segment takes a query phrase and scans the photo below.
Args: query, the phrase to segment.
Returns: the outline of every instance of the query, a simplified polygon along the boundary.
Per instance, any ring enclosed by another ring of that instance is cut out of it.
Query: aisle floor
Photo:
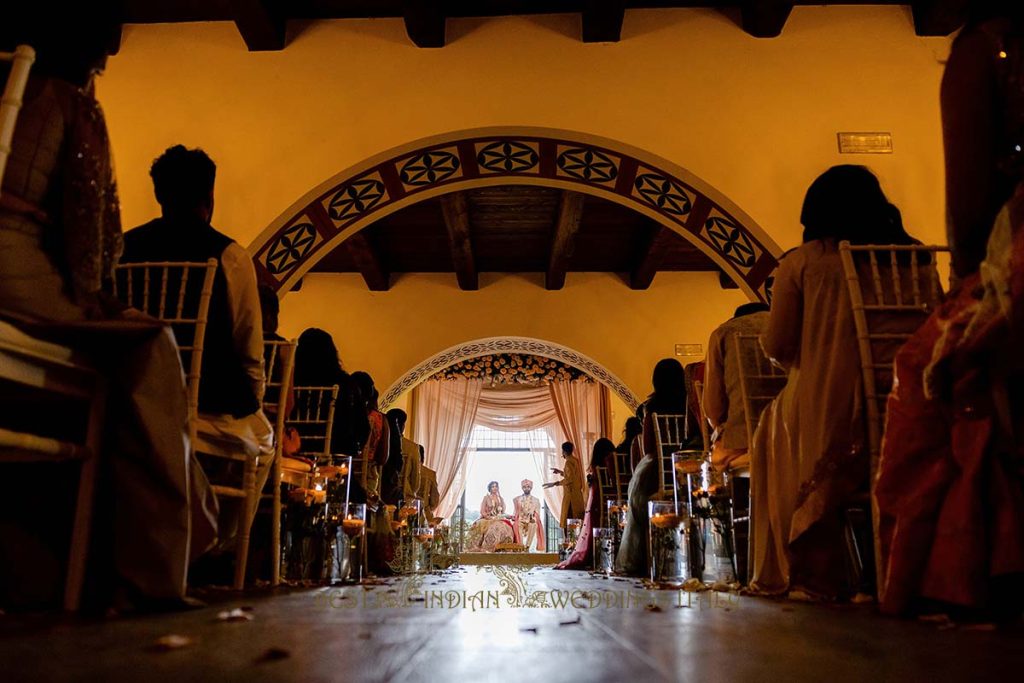
[[[537,681],[796,681],[977,680],[1024,671],[1024,631],[1019,628],[992,632],[880,617],[871,606],[801,604],[726,594],[649,591],[636,581],[542,568],[466,567],[423,579],[394,579],[365,587],[259,590],[243,596],[225,591],[207,594],[209,607],[171,614],[95,619],[40,615],[0,615],[0,680],[111,680],[366,681]],[[163,650],[156,641],[170,635],[183,636],[186,646]],[[233,620],[220,618],[235,609]]]

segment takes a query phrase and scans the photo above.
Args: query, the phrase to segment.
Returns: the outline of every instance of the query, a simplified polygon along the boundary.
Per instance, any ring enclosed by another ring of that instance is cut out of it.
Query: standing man
[[[528,551],[536,540],[537,550],[541,552],[545,551],[545,537],[541,520],[541,508],[540,501],[531,495],[533,484],[532,480],[524,479],[521,483],[523,494],[514,498],[514,520],[513,525],[516,542],[522,544]]]
[[[419,448],[419,460],[421,464],[418,496],[421,500],[421,510],[428,524],[432,526],[435,520],[435,513],[436,509],[439,504],[439,490],[437,484],[437,476],[436,471],[425,466],[425,452],[422,444]]]
[[[717,471],[724,471],[730,467],[749,463],[745,412],[740,389],[740,359],[736,358],[734,340],[735,335],[761,335],[767,324],[769,307],[762,303],[748,303],[737,308],[733,318],[720,325],[711,335],[708,345],[703,396],[703,409],[713,431],[712,464]]]
[[[574,454],[574,445],[569,441],[562,443],[562,455],[565,460],[564,469],[552,468],[552,472],[563,477],[560,481],[544,483],[543,488],[550,488],[556,486],[564,487],[561,510],[560,521],[562,528],[567,527],[567,520],[575,518],[582,519],[584,512],[583,489],[583,477],[581,464]]]
[[[407,422],[407,414],[400,409],[395,409],[396,415],[396,420],[399,430],[402,435],[401,440],[402,468],[400,478],[400,484],[403,500],[410,500],[418,497],[421,484],[421,446],[403,435]]]

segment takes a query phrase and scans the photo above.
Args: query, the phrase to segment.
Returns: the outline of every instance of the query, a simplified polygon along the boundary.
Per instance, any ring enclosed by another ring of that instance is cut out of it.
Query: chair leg
[[[89,456],[81,465],[74,523],[69,553],[65,589],[64,607],[66,611],[77,611],[80,607],[88,556],[96,479],[100,455],[106,396],[105,387],[98,387],[90,408],[85,446],[89,452]]]
[[[277,587],[280,583],[281,547],[281,518],[282,514],[281,491],[281,465],[280,458],[275,457],[272,467],[270,476],[271,484],[272,508],[271,531],[271,585]]]
[[[237,526],[237,540],[234,585],[235,590],[244,590],[252,518],[256,503],[256,458],[254,457],[246,460],[243,481],[243,489],[246,495],[242,499],[242,509],[239,516]]]
[[[754,545],[754,523],[755,519],[753,514],[754,508],[753,501],[754,497],[752,483],[748,495],[747,526],[747,552],[745,572],[746,576],[746,585],[750,586],[752,582],[754,570],[754,554],[755,550]]]
[[[854,510],[848,509],[844,511],[844,535],[847,548],[847,552],[850,569],[851,584],[858,591],[861,587],[863,582],[864,568],[863,558],[859,547],[852,517]]]

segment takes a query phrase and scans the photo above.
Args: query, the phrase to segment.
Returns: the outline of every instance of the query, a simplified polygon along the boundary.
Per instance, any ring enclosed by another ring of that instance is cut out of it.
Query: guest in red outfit
[[[1003,620],[1018,617],[1024,605],[1024,460],[1019,432],[1024,424],[1024,397],[1020,389],[1024,375],[1020,353],[1024,327],[1024,4],[972,2],[977,16],[956,39],[942,82],[942,106],[951,249],[959,285],[896,357],[896,387],[890,396],[877,489],[884,576],[880,589],[881,609],[892,614],[926,611],[952,611],[974,618]]]

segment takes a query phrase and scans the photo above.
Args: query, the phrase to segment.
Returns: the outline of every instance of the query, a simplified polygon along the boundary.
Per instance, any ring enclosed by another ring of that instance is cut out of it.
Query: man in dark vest
[[[182,261],[203,262],[210,258],[218,259],[218,266],[211,298],[202,359],[196,449],[199,453],[242,452],[259,459],[260,468],[257,483],[261,488],[267,474],[273,449],[272,427],[261,410],[264,388],[262,320],[254,266],[246,250],[210,225],[216,165],[202,150],[177,145],[170,148],[154,161],[150,171],[157,200],[162,208],[162,216],[125,234],[122,262]]]

